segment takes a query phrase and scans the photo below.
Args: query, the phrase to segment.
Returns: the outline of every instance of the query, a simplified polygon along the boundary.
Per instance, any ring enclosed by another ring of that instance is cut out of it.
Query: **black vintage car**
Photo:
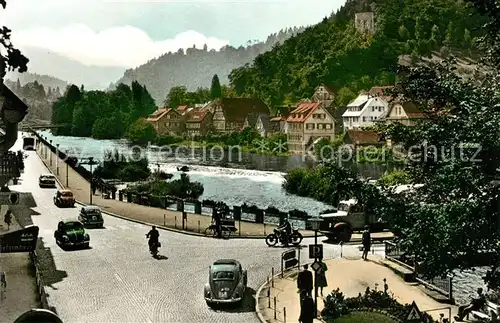
[[[209,282],[205,285],[204,292],[204,297],[207,305],[211,306],[214,304],[230,303],[241,304],[247,287],[247,271],[243,269],[239,261],[231,259],[223,259],[215,261],[209,268]]]
[[[43,174],[39,176],[39,187],[44,188],[42,187],[51,188],[56,188],[56,180],[54,175],[50,174]]]
[[[90,239],[89,235],[85,232],[85,228],[81,222],[73,220],[65,220],[59,222],[57,229],[54,233],[54,237],[57,244],[64,248],[67,247],[80,247],[87,248],[89,247]]]
[[[96,206],[83,206],[80,211],[78,218],[78,220],[84,224],[86,226],[101,227],[101,229],[104,225],[104,223],[100,208]]]

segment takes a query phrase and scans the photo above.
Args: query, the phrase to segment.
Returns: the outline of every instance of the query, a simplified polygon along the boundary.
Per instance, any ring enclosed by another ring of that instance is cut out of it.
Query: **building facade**
[[[287,119],[287,141],[289,151],[293,153],[305,153],[316,140],[321,138],[325,138],[333,141],[335,133],[334,126],[335,122],[333,116],[323,107],[321,102],[305,102],[298,104],[297,108],[290,113]]]

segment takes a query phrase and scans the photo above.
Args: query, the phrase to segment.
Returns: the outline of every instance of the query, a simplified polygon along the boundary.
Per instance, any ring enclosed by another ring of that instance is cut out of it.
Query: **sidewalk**
[[[31,267],[31,262],[29,253],[0,253],[0,271],[4,271],[6,275],[6,281],[7,285],[5,294],[3,299],[0,299],[0,323],[12,323],[22,314],[30,309],[39,307],[39,303],[37,295],[37,290],[34,273]],[[12,223],[9,230],[3,220],[3,216],[6,211],[6,207],[2,207],[2,210],[0,211],[1,219],[0,235],[17,230],[21,228],[17,222],[15,216],[12,217]]]
[[[326,260],[325,262],[328,267],[327,276],[328,287],[324,288],[324,298],[337,287],[347,297],[355,297],[360,293],[364,293],[367,287],[373,288],[377,285],[378,289],[383,288],[383,279],[386,278],[389,290],[399,302],[405,304],[415,301],[421,312],[450,306],[438,302],[426,295],[419,285],[405,283],[400,277],[378,262],[382,258],[370,254],[369,261],[364,261],[360,258],[354,260],[342,259]],[[283,314],[286,307],[286,322],[297,322],[300,314],[300,305],[296,279],[298,272],[295,270],[284,277],[274,280],[274,288],[265,286],[258,297],[258,307],[263,318],[268,322],[285,322]],[[427,312],[437,320],[440,320],[440,313],[444,313],[444,318],[449,318],[449,309]],[[318,296],[318,311],[322,310],[324,306],[322,297]],[[276,297],[277,319],[274,319],[274,297]],[[452,318],[456,315],[458,307],[452,306],[451,314]],[[269,306],[267,294],[270,289],[271,309]]]
[[[99,206],[105,211],[120,215],[129,219],[150,223],[158,226],[181,230],[182,226],[182,213],[164,209],[145,206],[137,204],[108,199],[104,199],[97,195],[93,195],[92,200],[93,204]],[[50,166],[50,156],[51,152],[47,148],[47,159],[43,158],[40,151],[37,151],[39,157],[45,164],[58,178],[62,185],[66,185],[66,176],[68,176],[68,189],[72,190],[73,194],[77,200],[83,203],[89,203],[90,197],[90,184],[74,170],[66,165],[62,159],[58,159],[59,175],[57,175],[55,158],[57,158],[56,154],[52,153],[52,166]],[[272,232],[277,226],[267,224],[265,225],[242,221],[236,221],[235,225],[238,230],[235,235],[245,237],[263,237]],[[211,217],[191,213],[187,213],[187,218],[186,231],[203,234],[205,230],[211,223]],[[314,232],[309,230],[300,230],[304,236],[314,236]],[[68,169],[68,174],[65,173]]]

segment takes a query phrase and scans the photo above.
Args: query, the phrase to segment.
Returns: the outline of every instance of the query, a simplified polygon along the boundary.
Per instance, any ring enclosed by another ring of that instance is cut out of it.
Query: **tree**
[[[451,47],[454,43],[454,26],[452,22],[450,21],[447,28],[444,41],[443,42],[446,46]]]
[[[222,91],[218,75],[216,74],[215,74],[212,79],[211,87],[210,91],[211,95],[211,99],[214,99],[221,98],[222,94]]]
[[[126,133],[126,138],[133,142],[138,143],[143,143],[154,142],[156,138],[156,133],[154,129],[150,123],[143,119],[138,119],[129,126]]]
[[[398,30],[399,36],[401,40],[406,41],[409,37],[409,32],[407,28],[403,25],[401,25]]]
[[[390,127],[387,133],[394,143],[401,143],[409,152],[407,172],[414,181],[425,185],[406,194],[389,194],[387,204],[380,212],[391,225],[393,231],[399,237],[401,250],[415,257],[415,261],[420,263],[419,270],[424,276],[433,277],[449,273],[453,270],[467,268],[477,265],[479,251],[490,251],[496,268],[500,259],[500,249],[498,243],[500,237],[499,212],[500,191],[493,181],[497,178],[500,165],[500,113],[497,108],[500,104],[500,62],[493,57],[486,56],[487,63],[491,66],[491,81],[485,82],[478,80],[466,81],[454,73],[453,61],[449,60],[439,63],[411,68],[400,68],[405,76],[396,86],[396,92],[416,104],[429,116],[427,121],[412,127],[396,124]],[[487,7],[482,0],[472,4],[489,14],[490,21],[484,27],[489,32],[482,40],[487,54],[495,51],[496,38],[500,31],[500,20],[493,7]],[[453,27],[450,22],[447,30],[446,43],[451,45]]]
[[[28,68],[27,69],[27,65],[29,61],[19,50],[15,48],[11,42],[10,38],[11,34],[11,30],[4,26],[0,28],[0,84],[2,84],[7,71],[14,71],[16,70],[20,73],[26,72]],[[0,0],[0,4],[5,10],[7,5],[6,0]]]
[[[187,95],[187,88],[184,86],[179,86],[171,88],[164,102],[165,105],[172,108],[176,108],[181,105],[186,101]]]
[[[464,30],[463,47],[470,50],[472,47],[472,38],[469,30],[467,28]]]

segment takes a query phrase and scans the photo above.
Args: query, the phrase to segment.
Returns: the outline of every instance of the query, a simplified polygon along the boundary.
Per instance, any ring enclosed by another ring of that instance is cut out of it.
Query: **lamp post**
[[[89,157],[88,160],[88,161],[79,163],[82,165],[90,165],[90,175],[91,173],[90,183],[89,202],[90,206],[92,204],[93,190],[93,181],[92,166],[98,164],[98,162],[94,161],[93,157]]]
[[[59,175],[58,158],[59,160],[59,144],[56,144],[56,161],[55,159],[56,167],[56,175]]]
[[[49,157],[49,163],[51,167],[52,165],[52,152],[51,150]],[[52,140],[50,140],[50,145],[52,148]]]
[[[312,228],[315,232],[315,239],[314,246],[316,251],[318,250],[318,240],[317,242],[318,235],[318,231],[320,228],[323,219],[322,219],[318,217],[314,217],[316,218],[311,218],[308,220],[310,223]],[[315,289],[315,307],[314,312],[316,318],[317,316],[317,308],[318,288],[317,281],[318,273],[314,266],[313,268],[315,271],[314,287]],[[314,256],[315,262],[316,264],[318,261],[318,256],[317,252],[315,252]]]
[[[66,161],[66,188],[70,187],[69,186],[69,173],[68,175],[69,167],[67,159]],[[65,153],[67,157],[68,155],[68,151],[66,149]]]

